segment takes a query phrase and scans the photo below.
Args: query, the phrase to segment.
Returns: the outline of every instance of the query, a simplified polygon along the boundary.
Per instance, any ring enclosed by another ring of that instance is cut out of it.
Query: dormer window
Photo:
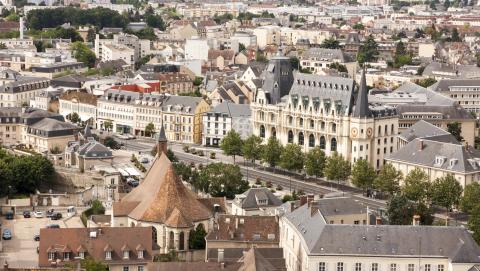
[[[144,251],[143,250],[139,250],[138,253],[138,259],[143,259],[144,257]]]
[[[48,257],[49,261],[53,261],[55,258],[55,252],[48,252]]]
[[[65,261],[69,261],[70,259],[70,252],[64,252],[64,259]]]
[[[127,250],[123,251],[123,259],[129,259],[129,252],[130,251]]]
[[[83,251],[78,253],[78,256],[80,259],[84,259],[85,255],[85,254]]]
[[[106,251],[105,254],[105,260],[111,260],[112,258],[112,256],[111,251]]]

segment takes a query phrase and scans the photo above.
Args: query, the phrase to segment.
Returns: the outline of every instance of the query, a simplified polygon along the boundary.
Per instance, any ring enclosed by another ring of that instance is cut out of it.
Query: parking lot
[[[3,250],[0,254],[0,267],[2,267],[7,260],[9,267],[16,268],[29,268],[38,267],[38,258],[37,249],[39,242],[34,240],[34,236],[39,233],[41,228],[45,228],[48,224],[58,224],[61,228],[70,227],[84,227],[78,216],[53,221],[48,218],[24,218],[20,215],[17,215],[14,220],[1,219],[2,227],[2,234],[5,229],[11,230],[13,236],[11,240],[3,240]]]

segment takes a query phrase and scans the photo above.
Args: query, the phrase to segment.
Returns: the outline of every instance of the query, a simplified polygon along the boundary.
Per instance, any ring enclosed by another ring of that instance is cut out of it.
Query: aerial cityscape
[[[0,0],[0,270],[15,271],[376,271],[480,271],[480,0],[263,0],[254,1],[182,0]]]

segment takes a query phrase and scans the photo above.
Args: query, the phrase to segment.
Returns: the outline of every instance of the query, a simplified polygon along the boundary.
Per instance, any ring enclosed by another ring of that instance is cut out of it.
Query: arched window
[[[310,128],[313,129],[315,125],[313,124],[315,124],[314,120],[310,120]]]
[[[320,149],[325,149],[326,147],[326,141],[324,136],[321,136],[319,142]]]
[[[293,143],[293,136],[294,138],[293,133],[290,129],[290,131],[288,131],[288,143]]]
[[[299,120],[299,124],[302,128],[304,123],[303,118],[300,118]]]
[[[152,239],[153,243],[154,243],[156,244],[158,239],[157,235],[157,231],[155,227],[152,226]]]
[[[260,128],[260,136],[261,138],[265,138],[265,129],[264,125],[261,125]]]
[[[174,235],[173,231],[170,231],[169,234],[169,244],[168,249],[175,249],[174,242]]]
[[[185,238],[183,230],[181,233],[180,231],[179,238],[179,250],[185,250],[185,245],[184,247],[185,242]]]
[[[331,141],[331,145],[330,147],[331,151],[337,151],[337,142],[335,138],[332,138]]]
[[[293,123],[293,117],[291,116],[289,116],[288,119],[289,124],[292,125]]]
[[[276,129],[273,127],[271,130],[271,136],[275,138],[276,138]]]
[[[394,126],[394,124],[392,124],[391,127],[391,135],[394,135],[395,132],[393,131],[395,131]]]
[[[378,126],[378,136],[381,136],[381,126]]]
[[[384,128],[385,132],[384,130],[385,134],[384,133],[385,137],[388,133],[388,125],[385,125],[385,130]]]
[[[315,138],[313,134],[310,134],[309,137],[309,147],[314,147],[315,145]]]
[[[336,131],[336,124],[334,123],[332,123],[332,132],[335,133]]]
[[[303,146],[304,144],[304,135],[301,131],[298,136],[298,144]]]
[[[325,128],[325,122],[323,121],[321,121],[321,130],[324,130]]]

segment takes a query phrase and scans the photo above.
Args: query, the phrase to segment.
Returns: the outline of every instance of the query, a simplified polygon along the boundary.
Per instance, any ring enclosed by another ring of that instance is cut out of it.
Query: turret
[[[161,156],[162,153],[167,153],[168,146],[167,145],[168,141],[166,136],[164,126],[162,121],[161,127],[157,140],[157,156]]]

